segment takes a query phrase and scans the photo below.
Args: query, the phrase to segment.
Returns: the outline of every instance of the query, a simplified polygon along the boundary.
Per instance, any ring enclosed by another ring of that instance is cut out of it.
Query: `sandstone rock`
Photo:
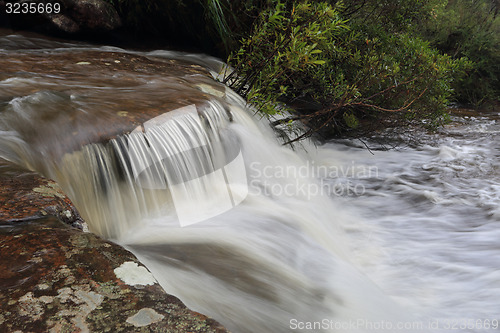
[[[20,96],[49,94],[56,99],[38,106],[36,113],[32,114],[19,130],[27,134],[22,138],[33,147],[51,146],[50,153],[58,158],[65,153],[80,149],[85,144],[106,141],[121,134],[130,132],[143,123],[168,111],[192,104],[201,105],[212,96],[195,87],[190,88],[184,83],[192,77],[206,78],[208,82],[212,81],[210,74],[207,70],[200,66],[169,59],[161,59],[122,52],[109,52],[90,50],[52,53],[49,57],[43,52],[21,53],[12,53],[4,57],[0,57],[0,80],[11,79],[16,80],[22,72],[22,80],[33,79],[33,83],[17,86],[15,95],[7,96],[8,90],[0,92],[0,102],[5,92],[7,100]],[[65,75],[66,85],[54,80],[54,84],[49,93],[44,82],[39,85],[36,78],[40,76],[57,78],[61,75]],[[77,101],[80,99],[93,101],[92,107],[82,106]],[[159,88],[151,89],[143,80],[158,81],[160,75],[162,81],[151,85]],[[179,81],[183,83],[182,90],[170,83]],[[56,138],[48,145],[47,140],[54,138],[56,134],[67,139]],[[96,86],[113,88],[104,90],[95,89]],[[124,94],[122,88],[129,88]],[[9,124],[13,129],[17,124]],[[45,121],[47,117],[51,118],[50,122]],[[42,110],[48,111],[46,116]],[[68,122],[68,116],[73,120]]]
[[[80,26],[74,20],[69,17],[65,15],[59,14],[54,14],[49,17],[50,22],[58,29],[67,33],[76,33],[80,31]]]
[[[20,168],[4,160],[0,159],[0,225],[6,223],[24,221],[43,216],[52,215],[69,224],[81,229],[86,228],[86,225],[78,212],[69,199],[63,192],[57,183],[49,179],[44,178],[37,173]]]
[[[150,274],[131,253],[113,243],[105,241],[90,233],[84,233],[63,223],[55,217],[46,217],[7,225],[0,227],[0,332],[24,331],[28,332],[227,332],[219,323],[205,316],[187,309],[180,300],[165,293],[157,282],[128,284],[115,274],[115,270],[120,267],[137,267],[149,279]]]
[[[190,310],[176,297],[166,294],[151,274],[130,252],[115,244],[73,227],[85,228],[85,224],[69,199],[54,181],[42,177],[38,174],[18,167],[4,160],[0,160],[0,332],[216,332],[227,332],[221,325],[212,319]]]

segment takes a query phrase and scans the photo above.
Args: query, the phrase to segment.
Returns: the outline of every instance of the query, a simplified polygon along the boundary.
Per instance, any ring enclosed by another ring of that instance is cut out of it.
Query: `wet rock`
[[[81,229],[85,229],[86,225],[78,212],[69,199],[63,192],[57,183],[52,180],[44,178],[35,172],[29,171],[14,165],[4,160],[0,159],[0,224],[29,220],[34,218],[52,215],[69,224]]]
[[[0,160],[0,332],[210,332],[227,332],[224,328],[214,320],[186,308],[180,300],[164,292],[152,275],[130,252],[115,244],[70,226],[86,227],[69,199],[54,181],[42,177],[38,174],[18,167],[4,160]]]
[[[49,19],[52,24],[59,30],[61,30],[67,33],[76,33],[80,31],[80,26],[73,20],[67,16],[60,14],[53,14]]]
[[[46,217],[0,226],[0,301],[0,332],[20,331],[25,332],[227,332],[220,324],[209,318],[186,308],[180,300],[165,293],[156,281],[150,279],[151,274],[142,266],[132,254],[115,244],[101,239],[90,233],[85,233],[71,227],[54,217]],[[143,275],[142,279],[136,276],[132,281],[118,277],[116,272],[121,270],[132,270],[136,274]]]
[[[156,58],[120,52],[86,51],[74,50],[70,52],[54,52],[49,56],[44,52],[13,52],[4,57],[0,57],[0,80],[16,81],[7,89],[0,91],[0,112],[13,113],[7,125],[21,134],[24,141],[37,152],[43,151],[44,147],[50,147],[50,151],[44,151],[44,159],[48,157],[52,160],[61,158],[65,153],[77,150],[88,143],[105,142],[114,137],[132,131],[146,121],[169,111],[192,104],[199,105],[214,97],[196,85],[201,81],[213,82],[209,72],[200,66],[173,60]],[[15,107],[22,109],[24,119],[20,122],[18,118],[19,112]],[[17,103],[1,103],[3,100]],[[38,171],[42,167],[34,166]]]

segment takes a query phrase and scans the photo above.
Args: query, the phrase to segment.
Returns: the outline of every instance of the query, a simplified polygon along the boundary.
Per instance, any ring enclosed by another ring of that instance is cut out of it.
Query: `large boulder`
[[[65,8],[62,15],[64,15],[77,24],[80,30],[99,31],[109,31],[114,30],[120,27],[122,23],[120,18],[114,7],[108,2],[101,0],[65,0],[61,2]],[[55,16],[46,15],[54,22]]]
[[[85,225],[69,199],[54,182],[2,160],[0,164],[0,332],[191,332],[227,332],[219,323],[201,314],[190,310],[176,297],[166,294],[151,274],[130,252],[119,246],[80,229],[85,229]]]
[[[181,301],[173,296],[166,294],[151,274],[132,254],[114,243],[105,241],[90,233],[86,233],[66,225],[55,217],[47,217],[0,226],[0,332],[157,332],[227,332],[221,325],[205,316],[187,309]]]

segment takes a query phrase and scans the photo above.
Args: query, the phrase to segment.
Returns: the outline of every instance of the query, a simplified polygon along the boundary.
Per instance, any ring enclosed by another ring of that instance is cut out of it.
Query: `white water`
[[[41,157],[39,145],[32,146],[22,128],[32,126],[37,107],[51,109],[46,105],[62,103],[57,95],[45,91],[28,95],[29,109],[18,97],[3,105],[5,117],[1,117],[0,156],[39,169],[58,179],[88,222],[92,231],[112,239],[132,250],[148,267],[167,291],[177,296],[191,308],[214,317],[234,332],[306,332],[310,331],[361,332],[404,332],[423,331],[492,332],[499,318],[500,300],[499,192],[498,151],[498,124],[495,118],[468,119],[436,137],[420,134],[423,143],[417,146],[371,153],[353,141],[330,143],[317,148],[305,143],[304,150],[294,151],[282,146],[264,121],[256,121],[241,99],[227,90],[224,98],[215,92],[212,102],[196,106],[206,123],[187,117],[153,127],[151,135],[146,128],[104,144],[87,145],[82,151],[66,155],[62,163]],[[231,207],[221,214],[207,213],[207,207],[216,205],[224,190],[235,194],[239,187],[215,177],[192,184],[193,174],[212,174],[234,159],[233,151],[241,152],[248,188],[241,203],[233,199]],[[211,218],[181,227],[178,206],[180,200],[190,209]],[[1,81],[12,92],[32,79]],[[139,167],[131,161],[141,154],[153,167]],[[166,184],[179,184],[184,197],[176,197]],[[219,84],[202,82],[209,91],[222,91]],[[50,78],[37,78],[47,90]],[[204,147],[187,154],[177,154],[194,147]],[[55,139],[42,141],[54,144],[59,137],[52,133]],[[191,90],[195,80],[185,81]],[[161,51],[149,55],[169,56]],[[170,162],[179,167],[172,172]],[[319,323],[320,328],[308,328]]]
[[[370,232],[356,230],[353,238],[353,249],[362,246],[372,248],[372,253],[356,250],[359,267],[389,295],[430,318],[440,318],[441,327],[453,326],[456,331],[475,332],[489,331],[483,325],[499,319],[500,273],[500,246],[498,242],[500,234],[498,208],[500,204],[500,178],[498,141],[500,130],[497,114],[485,117],[469,118],[456,118],[454,124],[444,129],[440,135],[419,135],[421,142],[417,147],[406,147],[389,151],[376,151],[373,156],[363,148],[347,147],[343,144],[327,144],[318,151],[318,157],[327,159],[332,156],[331,150],[335,150],[337,159],[334,163],[353,163],[357,165],[372,165],[376,163],[379,172],[375,177],[355,180],[365,188],[361,196],[342,199],[357,212],[370,227]]]

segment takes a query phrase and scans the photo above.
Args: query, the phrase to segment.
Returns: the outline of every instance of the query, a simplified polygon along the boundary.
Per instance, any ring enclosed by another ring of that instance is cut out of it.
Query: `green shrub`
[[[249,102],[268,115],[283,108],[283,103],[300,111],[298,115],[282,121],[301,119],[310,127],[308,135],[317,130],[331,129],[336,132],[378,123],[405,124],[409,122],[423,123],[434,127],[446,121],[445,110],[451,100],[479,102],[498,99],[500,63],[498,10],[493,0],[401,0],[388,1],[368,0],[325,0],[321,2],[301,0],[284,2],[280,0],[144,0],[111,0],[131,26],[139,30],[154,31],[170,39],[177,39],[204,51],[221,56],[229,54],[228,63],[235,69],[225,77],[225,82],[247,98]]]
[[[228,62],[236,69],[224,80],[238,92],[247,98],[250,103],[256,104],[259,108],[267,113],[275,112],[275,106],[278,100],[283,97],[288,101],[301,96],[314,94],[317,89],[324,89],[318,79],[318,68],[328,61],[327,57],[336,52],[343,52],[340,43],[341,39],[347,35],[348,29],[344,21],[340,19],[336,10],[324,3],[313,4],[306,2],[297,4],[287,11],[284,4],[278,3],[275,8],[262,13],[250,36],[242,40],[241,47],[237,52],[230,56]],[[328,54],[323,54],[325,50],[329,50]]]
[[[498,2],[490,0],[456,0],[454,1],[445,1],[441,6],[437,6],[434,11],[434,16],[427,20],[422,33],[432,44],[442,52],[448,54],[454,59],[466,57],[473,63],[466,78],[454,85],[455,92],[454,97],[458,102],[480,105],[486,102],[500,100],[500,19]]]
[[[310,129],[306,136],[320,129],[330,128],[335,131],[356,127],[360,124],[359,118],[377,120],[397,116],[399,121],[413,121],[425,119],[428,125],[435,126],[443,122],[452,82],[469,66],[465,59],[455,60],[432,49],[427,42],[403,32],[391,33],[379,26],[366,26],[364,30],[355,24],[342,19],[338,9],[326,3],[311,3],[304,1],[287,8],[281,3],[262,13],[250,36],[242,40],[240,49],[228,59],[234,70],[225,81],[243,95],[260,110],[269,113],[275,112],[277,103],[284,102],[292,106],[300,100],[311,106],[292,118],[306,121]]]

